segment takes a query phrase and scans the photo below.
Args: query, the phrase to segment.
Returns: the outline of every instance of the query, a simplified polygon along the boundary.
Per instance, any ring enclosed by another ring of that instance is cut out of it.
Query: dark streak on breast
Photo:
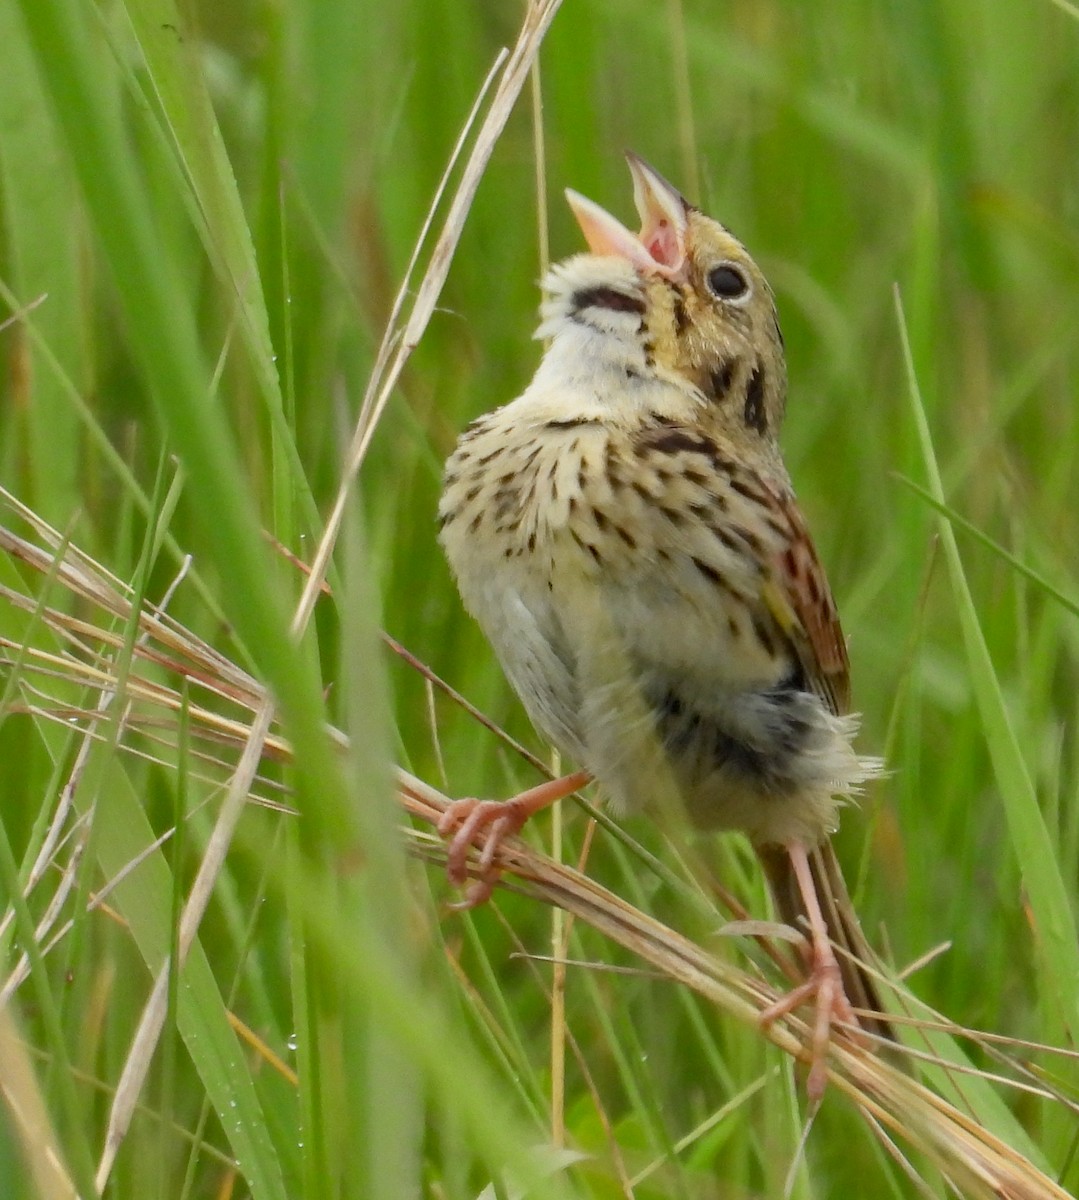
[[[735,476],[730,481],[731,489],[766,511],[769,507],[768,497],[760,490],[756,488],[742,477]]]
[[[707,442],[703,437],[691,433],[685,430],[675,428],[648,439],[648,448],[666,454],[675,454],[681,451],[697,453],[707,453]]]
[[[711,531],[716,538],[726,549],[739,556],[744,555],[744,547],[742,543],[734,534],[729,526],[725,525],[712,526]]]
[[[546,421],[543,427],[549,430],[570,430],[598,426],[602,423],[596,419],[579,417],[577,418],[553,419]]]
[[[715,442],[708,437],[658,419],[651,428],[643,431],[638,443],[643,450],[673,455],[683,452],[697,454],[708,460],[712,467],[726,476],[733,470],[733,463],[723,455]],[[662,477],[664,472],[662,466],[656,466],[657,473]]]
[[[702,575],[712,583],[719,586],[723,586],[724,582],[722,575],[713,567],[696,556],[692,556],[692,561],[694,565]]]
[[[603,472],[604,476],[612,487],[622,486],[624,481],[618,452],[612,440],[608,440],[604,450],[604,459]]]

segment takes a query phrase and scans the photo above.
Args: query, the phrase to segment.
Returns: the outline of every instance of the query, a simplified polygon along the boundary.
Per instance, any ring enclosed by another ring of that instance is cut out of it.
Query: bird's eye
[[[724,263],[711,269],[707,276],[708,286],[712,293],[719,298],[727,300],[737,300],[745,297],[749,291],[749,285],[744,275],[739,269],[728,263]]]

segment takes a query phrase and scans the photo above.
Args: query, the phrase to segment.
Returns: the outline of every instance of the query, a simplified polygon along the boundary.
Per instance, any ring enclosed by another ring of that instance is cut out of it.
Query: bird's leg
[[[764,1011],[759,1020],[766,1026],[788,1014],[804,1002],[815,998],[815,1018],[812,1031],[811,1062],[807,1085],[807,1094],[812,1102],[818,1102],[823,1094],[827,1080],[827,1054],[832,1026],[836,1023],[859,1025],[844,988],[839,964],[832,946],[816,892],[805,845],[793,841],[786,848],[798,886],[810,928],[809,963],[809,978]]]
[[[506,838],[515,835],[532,815],[571,794],[592,780],[589,771],[579,771],[572,774],[548,781],[505,801],[482,801],[472,798],[459,799],[448,806],[438,824],[438,832],[445,837],[452,835],[448,846],[447,875],[455,885],[461,886],[468,877],[468,854],[478,833],[485,829],[476,881],[456,908],[469,909],[489,899],[500,872],[493,864],[499,848]]]

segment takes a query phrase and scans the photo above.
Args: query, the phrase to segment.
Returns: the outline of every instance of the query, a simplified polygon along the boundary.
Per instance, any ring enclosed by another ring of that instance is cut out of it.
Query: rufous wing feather
[[[774,496],[777,508],[790,532],[787,544],[772,562],[773,576],[764,585],[763,598],[772,616],[794,649],[809,684],[837,715],[847,713],[850,702],[849,660],[836,606],[823,568],[817,556],[809,531],[793,496]]]

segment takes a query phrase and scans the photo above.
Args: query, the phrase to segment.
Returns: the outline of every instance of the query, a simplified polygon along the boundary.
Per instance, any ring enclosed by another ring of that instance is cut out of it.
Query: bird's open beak
[[[630,152],[627,157],[634,186],[634,199],[642,224],[640,234],[634,234],[606,210],[578,193],[567,188],[566,196],[592,253],[599,255],[620,255],[642,270],[672,278],[681,277],[685,264],[685,237],[690,206],[676,189],[638,156]]]
[[[646,162],[634,153],[627,152],[627,158],[634,185],[634,201],[642,221],[640,240],[655,261],[665,266],[674,274],[684,266],[687,223],[691,206],[675,188]]]

